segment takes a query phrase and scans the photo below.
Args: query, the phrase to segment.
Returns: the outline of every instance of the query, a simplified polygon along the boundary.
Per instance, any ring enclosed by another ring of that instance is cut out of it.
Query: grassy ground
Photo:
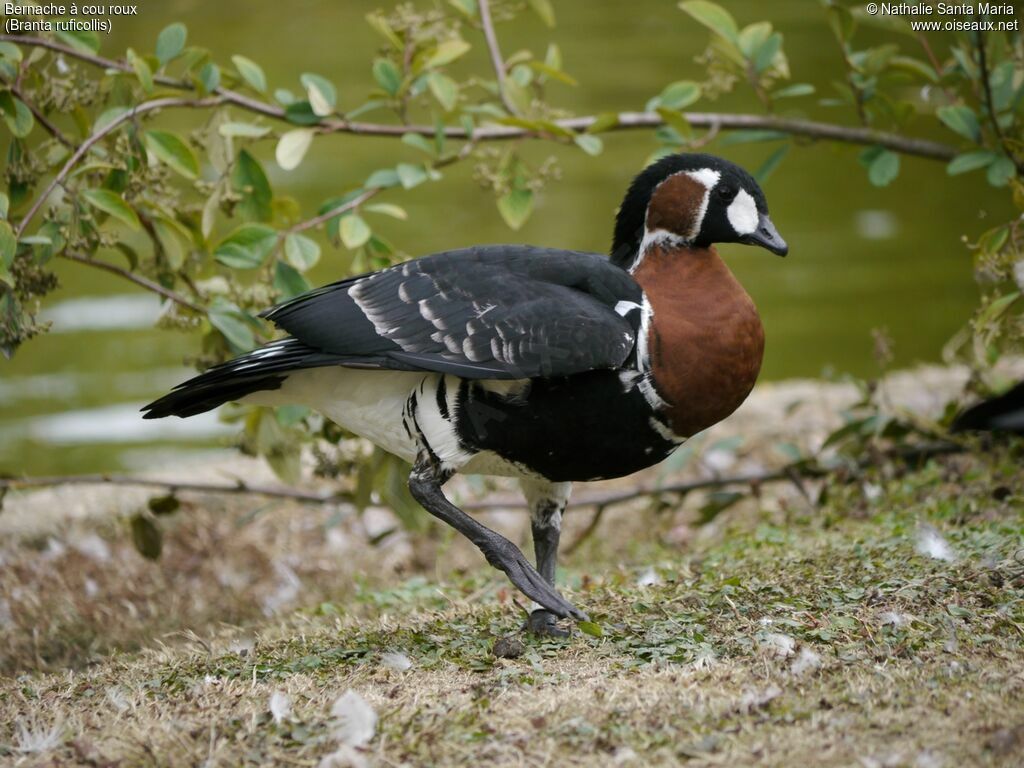
[[[866,483],[830,486],[825,502],[814,509],[789,489],[769,488],[698,530],[693,522],[700,499],[657,517],[642,506],[610,514],[559,574],[568,596],[591,613],[604,635],[546,641],[517,634],[522,616],[506,583],[467,546],[443,534],[387,537],[378,549],[365,544],[365,523],[325,510],[201,496],[166,522],[165,556],[155,565],[134,554],[124,522],[96,517],[5,545],[0,556],[0,761],[11,764],[162,765],[292,764],[297,765],[848,765],[930,767],[1024,765],[1024,477],[1020,447],[972,459],[954,458]],[[351,688],[379,718],[372,740],[352,736],[357,709],[335,702]],[[491,647],[506,635],[522,640],[521,656],[498,659]],[[524,521],[518,516],[490,520],[522,540]],[[570,540],[587,521],[582,512],[565,533]]]

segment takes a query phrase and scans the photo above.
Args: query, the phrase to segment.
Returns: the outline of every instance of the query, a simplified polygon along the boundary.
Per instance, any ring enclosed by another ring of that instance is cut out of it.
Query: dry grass
[[[337,510],[198,496],[164,524],[165,555],[155,564],[134,553],[125,521],[94,515],[6,540],[0,560],[0,760],[10,764],[161,765],[697,765],[817,765],[925,768],[1020,765],[1024,760],[1024,486],[1019,447],[981,458],[951,460],[861,485],[834,486],[822,507],[813,511],[791,489],[775,488],[698,530],[692,524],[700,499],[658,518],[641,506],[609,514],[595,536],[566,562],[565,590],[601,624],[605,636],[550,640],[524,637],[525,651],[518,659],[497,659],[490,652],[495,639],[517,633],[521,618],[510,591],[469,546],[439,530],[413,540],[398,534],[370,547],[367,538],[392,524],[384,517],[361,520]],[[334,703],[349,688],[358,692],[379,715],[375,737],[362,747],[340,747]],[[491,515],[490,522],[523,541],[526,525],[522,515]],[[571,521],[567,539],[586,524],[585,515]]]

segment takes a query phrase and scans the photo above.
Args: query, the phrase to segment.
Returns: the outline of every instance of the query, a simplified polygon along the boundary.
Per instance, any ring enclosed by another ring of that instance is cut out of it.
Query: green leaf
[[[603,637],[603,629],[599,624],[588,621],[581,621],[577,623],[577,625],[581,632],[593,637]]]
[[[444,41],[434,48],[417,57],[417,65],[415,69],[419,71],[449,64],[467,53],[471,48],[470,43],[458,38]]]
[[[319,261],[321,253],[320,246],[310,238],[297,233],[291,233],[286,236],[284,246],[285,257],[288,263],[300,272],[304,272],[313,267]]]
[[[299,271],[284,261],[278,260],[275,264],[273,283],[274,287],[281,295],[282,299],[288,299],[310,290],[310,285]]]
[[[218,125],[218,131],[221,136],[228,137],[255,138],[261,138],[271,131],[271,126],[260,125],[242,122],[227,122]]]
[[[701,88],[698,83],[691,81],[677,81],[665,87],[659,96],[649,102],[647,106],[647,111],[652,111],[660,107],[677,110],[681,110],[692,104],[700,98]]]
[[[430,90],[446,112],[450,112],[454,109],[458,102],[459,88],[456,82],[451,78],[440,72],[432,72],[428,75],[427,82]]]
[[[400,90],[402,83],[402,76],[395,64],[388,59],[384,58],[379,58],[374,61],[373,68],[373,74],[376,81],[387,94],[394,97]]]
[[[152,497],[148,500],[147,505],[148,509],[155,515],[159,516],[172,514],[180,508],[180,502],[176,496],[172,494],[167,495]]]
[[[403,42],[391,27],[380,10],[366,15],[365,19],[370,26],[383,37],[396,49],[400,51],[404,48]]]
[[[0,192],[0,219],[7,219],[9,214],[10,199],[6,193]]]
[[[434,144],[423,136],[417,133],[409,133],[403,135],[401,141],[406,144],[420,150],[431,157],[435,157],[436,153]]]
[[[277,240],[277,232],[272,228],[262,224],[247,223],[238,227],[218,244],[214,251],[214,257],[220,264],[237,269],[246,269],[259,267],[273,250]]]
[[[747,26],[739,32],[737,43],[740,52],[745,59],[752,60],[758,48],[768,39],[772,32],[772,26],[770,22],[766,21],[758,21]]]
[[[174,270],[178,270],[184,265],[185,259],[192,247],[193,241],[190,231],[178,222],[172,219],[162,216],[155,216],[152,222],[155,233],[169,265]]]
[[[183,23],[177,22],[165,27],[158,35],[156,46],[156,55],[162,67],[177,56],[183,51],[187,38],[187,29]]]
[[[1016,175],[1016,169],[1014,163],[1007,156],[999,156],[989,165],[987,173],[987,180],[992,186],[999,187],[1006,186],[1010,180]]]
[[[256,344],[253,332],[246,314],[236,306],[219,297],[213,303],[208,313],[208,318],[212,326],[221,332],[232,348],[237,354],[251,350]]]
[[[532,61],[527,65],[538,73],[538,75],[543,75],[556,80],[573,87],[577,86],[578,82],[572,77],[566,73],[543,62],[536,61]]]
[[[573,142],[589,155],[594,156],[600,155],[603,150],[603,142],[598,136],[591,134],[576,134]]]
[[[763,129],[752,129],[750,130],[739,130],[730,132],[721,138],[719,142],[721,146],[727,146],[744,143],[751,143],[766,142],[787,139],[789,138],[788,134],[778,131]]]
[[[283,106],[288,106],[296,101],[296,97],[289,89],[279,88],[274,90],[274,99]]]
[[[744,493],[737,491],[713,491],[708,496],[704,504],[698,511],[698,525],[705,525],[715,519],[718,515],[726,510],[745,497]]]
[[[529,0],[529,4],[533,10],[547,27],[552,28],[556,25],[555,11],[550,0]]]
[[[192,151],[182,139],[175,134],[168,131],[152,130],[146,132],[144,137],[147,150],[153,153],[156,157],[182,176],[193,180],[198,176],[199,168],[197,160]]]
[[[278,164],[283,170],[292,170],[300,164],[311,144],[315,134],[312,129],[297,129],[284,133],[278,142],[275,152],[275,157]]]
[[[315,115],[322,117],[327,116],[334,112],[337,98],[336,90],[333,84],[325,78],[315,73],[303,73],[299,79],[306,91],[308,100]]]
[[[363,185],[367,188],[387,188],[396,186],[401,183],[401,178],[395,169],[380,169],[372,172]]]
[[[10,224],[6,221],[0,221],[0,264],[8,271],[13,264],[16,253],[17,241]]]
[[[792,98],[815,94],[815,88],[812,84],[802,83],[787,86],[771,93],[773,99]]]
[[[15,97],[8,91],[1,91],[0,96],[0,111],[6,124],[13,135],[18,138],[24,138],[30,133],[34,125],[34,118],[28,107],[19,99]]]
[[[469,19],[475,18],[478,12],[477,0],[448,0],[449,4]]]
[[[117,193],[104,189],[87,189],[81,192],[81,197],[93,207],[112,216],[135,230],[141,229],[140,222],[135,212]]]
[[[690,140],[693,135],[693,131],[692,127],[681,112],[676,110],[663,107],[658,107],[655,111],[660,115],[665,122],[667,127],[672,129],[678,134],[678,138],[684,141]]]
[[[201,69],[198,75],[198,81],[204,93],[211,93],[219,87],[220,83],[220,69],[214,62],[207,62]]]
[[[894,55],[889,61],[889,66],[893,68],[909,72],[930,83],[938,83],[939,79],[933,67],[929,64],[914,57]]]
[[[250,221],[269,221],[272,216],[272,189],[260,162],[244,148],[239,154],[231,174],[231,183],[233,188],[241,197],[237,209],[243,219]]]
[[[738,43],[738,28],[734,19],[724,8],[707,0],[689,0],[679,4],[679,8],[700,23],[731,42]]]
[[[0,57],[11,60],[16,63],[20,63],[23,59],[23,55],[21,49],[13,43],[9,42],[0,42]]]
[[[781,33],[775,32],[766,39],[758,48],[753,57],[752,63],[756,72],[760,73],[764,71],[772,64],[782,47],[783,38]]]
[[[130,524],[133,544],[138,552],[147,559],[155,560],[160,557],[162,549],[162,536],[160,531],[151,519],[142,514],[136,514],[131,519]]]
[[[250,59],[241,55],[233,55],[231,59],[244,81],[256,91],[262,93],[266,92],[267,86],[266,77],[261,67]]]
[[[597,115],[594,121],[588,129],[588,133],[601,133],[615,128],[619,123],[619,117],[617,113],[602,113]]]
[[[755,178],[759,184],[764,185],[771,175],[778,167],[790,149],[791,143],[786,143],[774,151],[757,170],[754,175]]]
[[[945,125],[960,136],[976,142],[980,141],[981,135],[980,125],[976,115],[969,107],[960,105],[956,106],[952,105],[943,107],[937,110],[936,114]]]
[[[979,150],[958,155],[947,165],[947,174],[952,176],[975,170],[990,165],[998,156],[995,152],[988,150]]]
[[[403,221],[408,219],[408,215],[404,208],[397,205],[389,203],[374,203],[363,206],[364,210],[389,216]]]
[[[510,228],[517,230],[522,226],[532,213],[534,202],[534,196],[532,191],[528,189],[514,189],[497,199],[497,205],[499,212],[506,223]]]
[[[341,217],[339,230],[341,240],[346,247],[353,250],[362,246],[369,240],[372,234],[372,230],[363,218],[357,214],[353,213]]]
[[[423,166],[409,163],[400,163],[396,168],[399,180],[404,189],[408,189],[412,188],[426,181],[429,177]]]
[[[314,125],[321,122],[321,117],[315,114],[308,100],[303,99],[288,104],[285,108],[285,116],[288,121],[300,125]]]
[[[868,148],[861,153],[859,160],[868,170],[868,177],[871,184],[881,187],[887,186],[898,175],[900,167],[900,160],[899,155],[892,151],[876,145]]]
[[[131,48],[127,49],[127,59],[140,83],[143,87],[144,91],[148,93],[152,91],[154,86],[152,71],[148,63]]]

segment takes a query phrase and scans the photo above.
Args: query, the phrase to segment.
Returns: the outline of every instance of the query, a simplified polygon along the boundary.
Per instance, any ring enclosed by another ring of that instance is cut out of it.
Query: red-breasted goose
[[[632,182],[617,215],[611,260],[598,254],[516,245],[480,246],[429,255],[381,271],[336,282],[278,305],[264,314],[289,335],[205,372],[145,407],[145,418],[194,415],[231,400],[266,405],[303,404],[412,463],[409,489],[426,510],[468,537],[522,592],[540,605],[528,622],[534,631],[558,633],[557,617],[586,617],[555,590],[554,580],[561,519],[573,482],[624,476],[661,461],[688,437],[725,418],[743,402],[754,384],[761,365],[764,334],[754,303],[714,250],[714,243],[748,243],[784,256],[788,248],[770,220],[764,195],[750,174],[730,162],[706,154],[676,154],[652,163]],[[517,476],[531,510],[536,569],[515,545],[451,504],[441,490],[455,472]]]

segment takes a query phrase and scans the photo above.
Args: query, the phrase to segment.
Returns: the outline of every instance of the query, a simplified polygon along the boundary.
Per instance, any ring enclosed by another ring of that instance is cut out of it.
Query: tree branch
[[[510,115],[515,115],[517,111],[506,93],[505,84],[506,72],[503,58],[501,54],[490,11],[489,0],[478,0],[478,5],[482,28],[489,52],[492,65],[495,71],[498,94],[503,104]]]
[[[78,475],[0,478],[0,491],[87,484],[161,488],[171,493],[182,491],[231,494],[249,494],[319,504],[351,501],[351,495],[346,492],[319,493],[276,486],[250,484],[240,480],[233,484],[226,484],[163,480],[119,474],[88,474]],[[817,478],[826,477],[846,467],[826,468],[814,463],[798,462],[777,470],[726,477],[718,477],[654,487],[644,486],[581,497],[573,501],[573,507],[593,507],[601,511],[591,521],[587,528],[596,528],[606,508],[642,497],[669,494],[684,495],[692,491],[738,485],[755,486],[777,482],[794,482],[794,478]],[[897,448],[859,461],[856,466],[865,468],[881,459],[891,459],[907,463],[936,456],[965,452],[970,446],[946,442],[938,442]],[[523,507],[522,499],[484,499],[460,504],[463,510],[482,512]]]
[[[58,185],[62,183],[74,167],[88,152],[96,144],[124,123],[144,113],[168,107],[186,107],[203,108],[223,103],[223,99],[216,97],[197,99],[172,97],[151,100],[140,104],[113,120],[101,130],[93,134],[82,143],[52,180],[43,192],[35,201],[21,221],[16,231],[16,236],[20,239],[29,223]]]
[[[58,255],[65,259],[107,271],[132,282],[150,291],[158,294],[180,305],[200,314],[206,314],[204,309],[183,296],[149,279],[104,261],[93,259],[78,253],[65,251]]]
[[[682,114],[692,126],[709,129],[717,124],[719,130],[770,130],[797,136],[863,145],[879,145],[900,153],[945,161],[952,159],[957,153],[956,148],[947,144],[867,128],[749,114],[689,112]],[[381,124],[334,119],[322,121],[319,125],[320,132],[395,137],[411,132],[433,138],[437,129],[432,125]],[[506,140],[539,136],[541,132],[515,126],[491,125],[468,132],[460,126],[445,126],[444,135],[450,139],[468,139],[476,142]],[[0,35],[0,40],[24,45],[44,47],[99,66],[129,71],[129,64],[85,53],[43,38]],[[226,103],[278,120],[287,121],[284,109],[220,87],[214,92],[219,101],[207,101],[210,106]],[[663,118],[655,112],[617,112],[617,123],[608,131],[655,128],[664,124]],[[598,120],[597,116],[583,116],[556,121],[560,127],[576,132],[584,132]],[[182,90],[192,90],[192,84],[164,76],[155,76],[155,82]]]
[[[66,476],[45,476],[25,478],[0,478],[0,490],[20,490],[67,485],[107,485],[157,488],[172,493],[183,491],[223,494],[248,494],[274,498],[281,498],[321,504],[349,500],[351,495],[344,493],[323,494],[281,487],[247,483],[239,479],[235,484],[211,483],[184,481],[170,481],[116,474],[89,474]]]

